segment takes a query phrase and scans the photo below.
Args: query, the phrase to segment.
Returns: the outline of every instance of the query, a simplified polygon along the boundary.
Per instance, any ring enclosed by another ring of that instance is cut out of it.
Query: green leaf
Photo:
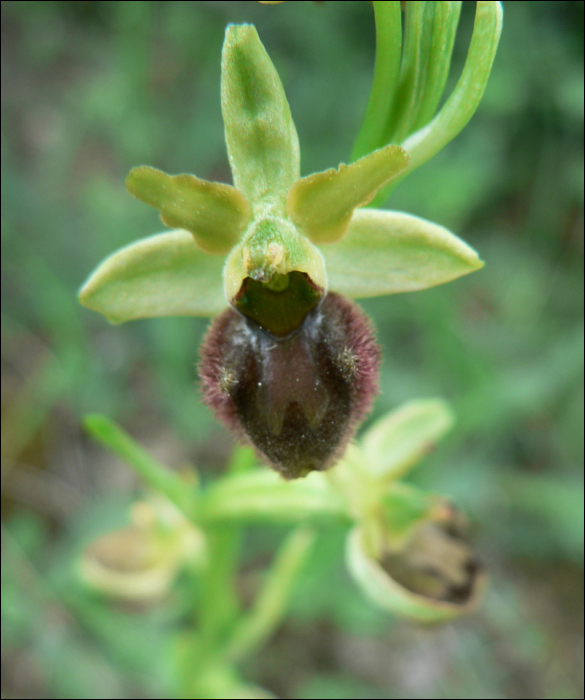
[[[227,254],[240,239],[251,218],[250,207],[246,199],[240,191],[227,184],[209,182],[188,174],[172,176],[148,166],[140,166],[132,170],[126,180],[126,188],[135,197],[159,210],[164,224],[172,228],[182,228],[193,234],[198,245],[203,251],[213,254]]]
[[[386,480],[401,478],[410,468],[418,463],[427,453],[433,449],[436,443],[453,424],[454,417],[447,403],[440,399],[428,399],[409,402],[377,421],[363,436],[362,447],[365,457],[364,461],[370,472]]]
[[[426,73],[424,90],[421,96],[418,112],[414,125],[415,130],[420,128],[429,122],[434,115],[442,96],[449,73],[453,48],[461,9],[462,2],[443,2],[434,3],[435,7],[432,30],[432,38]]]
[[[404,170],[408,164],[408,156],[399,146],[391,145],[373,152],[350,165],[341,164],[338,169],[331,169],[302,178],[295,183],[288,194],[287,209],[290,218],[300,231],[315,243],[327,243],[338,241],[346,233],[354,209],[370,202],[380,187]]]
[[[436,3],[420,1],[406,3],[405,16],[404,47],[399,80],[397,88],[394,109],[391,115],[385,142],[401,143],[411,132],[417,117],[426,85],[427,72],[431,51],[432,33]]]
[[[287,192],[300,175],[300,159],[298,138],[281,81],[254,27],[250,25],[231,25],[227,27],[222,57],[222,81],[221,85],[222,109],[227,147],[235,186],[244,193],[253,205],[271,209],[273,213],[284,214]]]
[[[483,263],[472,248],[446,229],[438,225],[404,213],[371,209],[355,211],[347,234],[341,241],[321,247],[328,273],[330,289],[354,298],[360,298],[420,290],[445,283],[483,267]]]
[[[84,427],[92,436],[96,440],[126,461],[155,492],[161,493],[177,506],[187,518],[192,518],[194,509],[196,494],[193,486],[180,478],[177,474],[155,459],[114,422],[106,416],[97,413],[84,416]]]
[[[402,39],[402,20],[399,2],[386,0],[373,2],[375,15],[376,31],[376,57],[372,87],[364,119],[355,143],[351,160],[354,161],[372,151],[385,145],[384,136],[392,108],[400,70]]]
[[[404,177],[434,156],[461,132],[476,111],[485,90],[495,56],[502,28],[503,18],[503,10],[500,2],[480,1],[477,5],[474,29],[468,54],[462,74],[453,92],[434,119],[427,125],[407,138],[402,144],[409,154],[411,159],[408,169],[391,186],[395,186]]]
[[[410,155],[410,162],[406,170],[381,190],[372,202],[372,206],[379,206],[384,203],[395,186],[417,168],[432,158],[462,131],[477,109],[484,93],[494,60],[501,33],[503,21],[503,10],[500,2],[494,1],[480,0],[477,4],[474,29],[465,65],[461,76],[454,90],[432,121],[407,137],[401,144]],[[429,100],[434,92],[431,88]],[[408,3],[414,5],[419,3]]]
[[[80,302],[87,307],[101,313],[114,323],[119,323],[140,318],[183,315],[202,316],[212,316],[223,310],[226,305],[222,282],[223,257],[206,254],[199,249],[190,233],[182,229],[146,238],[119,250],[103,261],[84,284],[79,294]]]

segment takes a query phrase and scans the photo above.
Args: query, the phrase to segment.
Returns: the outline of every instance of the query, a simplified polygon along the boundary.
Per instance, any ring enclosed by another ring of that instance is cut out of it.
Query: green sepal
[[[139,166],[131,171],[126,180],[126,187],[132,195],[161,211],[161,221],[169,227],[184,229],[192,233],[199,247],[208,254],[227,254],[240,239],[251,218],[250,205],[242,193],[230,185],[206,181],[189,174],[170,175],[149,166]]]
[[[401,478],[429,452],[433,449],[438,440],[450,429],[454,421],[453,413],[446,402],[440,399],[413,400],[378,420],[363,436],[361,446],[365,456],[364,463],[372,474],[386,481]]]
[[[374,197],[379,189],[407,167],[409,160],[407,153],[397,145],[390,145],[373,152],[350,165],[341,164],[338,169],[331,169],[302,178],[292,186],[287,199],[287,209],[289,217],[301,232],[317,244],[339,241],[347,231],[354,209],[368,204]]]
[[[140,318],[184,315],[201,316],[212,316],[225,309],[226,303],[223,291],[222,276],[224,257],[204,253],[196,244],[192,235],[184,230],[176,230],[142,239],[117,251],[103,261],[87,280],[80,291],[79,298],[83,305],[101,313],[114,324]]]
[[[226,142],[235,186],[244,193],[256,208],[269,209],[274,213],[284,214],[287,192],[300,174],[300,159],[298,137],[280,78],[253,26],[244,24],[227,26],[222,58],[221,98]]]
[[[331,488],[327,478],[323,473],[313,471],[305,478],[292,481],[286,481],[272,469],[260,468],[244,474],[238,474],[225,477],[210,486],[201,501],[198,516],[203,525],[236,522],[267,522],[290,523],[305,522],[309,519],[331,518],[344,520],[348,518],[345,500],[342,495]]]
[[[354,298],[360,298],[420,290],[445,283],[483,267],[483,263],[473,249],[445,228],[420,218],[399,212],[365,209],[354,213],[347,233],[341,241],[321,247],[327,270],[330,289]]]

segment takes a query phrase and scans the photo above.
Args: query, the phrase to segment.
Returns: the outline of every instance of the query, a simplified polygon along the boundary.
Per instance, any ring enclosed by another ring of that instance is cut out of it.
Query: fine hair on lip
[[[318,306],[309,312],[297,329],[286,337],[277,337],[230,307],[214,320],[201,347],[199,371],[204,401],[238,437],[252,444],[260,456],[287,479],[299,478],[314,470],[328,469],[341,454],[370,408],[378,389],[380,354],[371,322],[356,304],[335,293],[329,293]]]

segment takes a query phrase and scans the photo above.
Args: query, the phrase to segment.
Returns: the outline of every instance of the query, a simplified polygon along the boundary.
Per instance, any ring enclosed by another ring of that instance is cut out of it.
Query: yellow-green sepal
[[[192,235],[184,230],[176,230],[142,239],[117,251],[103,261],[91,275],[80,290],[79,299],[83,305],[100,313],[114,324],[140,318],[185,315],[211,317],[226,308],[226,301],[223,293],[222,272],[224,257],[204,253],[196,244]]]
[[[280,78],[253,26],[244,24],[227,26],[222,58],[221,98],[227,148],[235,186],[244,193],[255,209],[270,210],[274,213],[284,215],[287,192],[300,175],[300,158],[298,137]]]
[[[362,298],[424,289],[448,282],[484,267],[475,250],[444,227],[405,213],[372,209],[355,211],[346,234],[339,242],[323,245],[321,249],[326,265],[330,289],[354,298]]]
[[[390,145],[372,152],[350,165],[341,164],[337,169],[331,169],[302,178],[292,186],[287,199],[287,209],[289,217],[301,232],[317,244],[339,241],[347,231],[354,209],[368,204],[374,197],[380,188],[408,167],[409,158],[407,154],[400,146]]]
[[[447,402],[441,399],[423,399],[409,402],[378,420],[362,437],[361,446],[364,456],[364,463],[372,474],[385,482],[401,478],[429,452],[454,423],[454,416]]]
[[[131,171],[126,180],[126,187],[132,195],[160,211],[162,222],[171,228],[179,228],[187,230],[194,236],[198,246],[208,254],[227,254],[240,239],[251,218],[250,206],[244,195],[238,190],[227,184],[206,181],[189,174],[170,175],[149,166],[139,166]]]

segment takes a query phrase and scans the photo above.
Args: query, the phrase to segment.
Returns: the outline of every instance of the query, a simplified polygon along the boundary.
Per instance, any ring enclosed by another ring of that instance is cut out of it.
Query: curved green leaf
[[[427,161],[438,152],[462,130],[474,114],[481,100],[489,77],[499,41],[503,20],[503,12],[500,2],[479,1],[477,5],[474,29],[468,54],[462,74],[454,90],[433,121],[426,127],[408,138],[403,144],[411,156],[410,171]]]
[[[419,1],[407,3],[405,10],[403,55],[393,111],[390,116],[385,142],[401,143],[411,131],[421,105],[426,85],[427,72],[433,34],[433,26],[436,2]]]
[[[435,9],[433,21],[431,46],[427,64],[425,84],[413,130],[420,128],[430,121],[434,115],[443,94],[449,72],[454,43],[461,9],[462,2],[443,1],[435,3]]]
[[[226,305],[222,280],[223,257],[207,254],[200,250],[189,231],[177,230],[142,239],[117,251],[102,262],[85,283],[79,293],[80,302],[87,307],[101,313],[115,324],[139,318],[184,315],[211,317],[224,309]]]
[[[371,91],[363,122],[353,148],[351,160],[354,161],[385,144],[383,139],[394,101],[400,70],[402,42],[402,23],[400,2],[387,0],[381,1],[373,1],[376,29],[376,53],[374,73]]]
[[[420,290],[445,283],[481,268],[483,264],[475,251],[459,238],[441,226],[404,213],[371,209],[355,211],[347,233],[341,241],[321,247],[327,270],[330,289],[354,298],[360,298]]]
[[[462,74],[455,88],[432,121],[407,137],[401,144],[410,155],[410,162],[407,169],[380,191],[371,204],[378,207],[384,203],[395,186],[417,168],[432,158],[462,131],[477,109],[485,90],[492,67],[500,37],[503,23],[503,11],[501,2],[490,0],[480,0],[477,4],[473,33],[468,53]]]
[[[230,185],[206,181],[189,174],[170,175],[149,166],[139,166],[131,171],[126,180],[126,188],[135,197],[159,210],[164,224],[172,228],[182,228],[192,233],[199,247],[207,253],[216,254],[227,254],[240,239],[251,218],[250,206],[242,193]]]

